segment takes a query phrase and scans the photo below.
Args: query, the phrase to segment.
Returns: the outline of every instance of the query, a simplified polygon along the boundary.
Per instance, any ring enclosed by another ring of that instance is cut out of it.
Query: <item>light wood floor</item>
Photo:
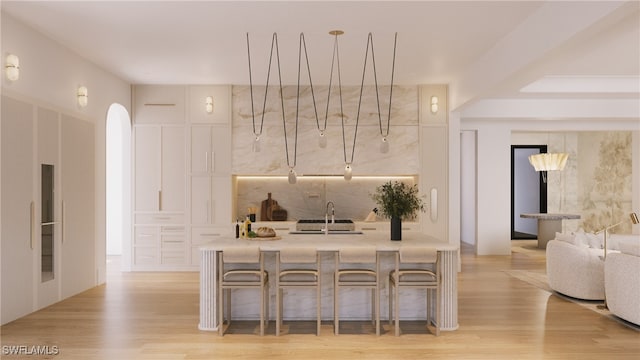
[[[197,330],[199,306],[197,273],[122,273],[110,271],[107,283],[1,327],[1,345],[46,345],[59,347],[59,355],[47,357],[25,356],[30,359],[294,359],[596,359],[640,359],[640,331],[632,328],[507,274],[507,270],[523,270],[544,273],[544,252],[525,246],[515,249],[511,256],[474,256],[468,247],[463,249],[462,271],[459,275],[459,330],[452,332],[444,332],[438,337],[428,334],[412,334],[395,337],[388,327],[380,338],[373,335],[333,335],[330,323],[324,324],[321,337],[305,334],[274,336],[271,323],[269,335],[262,337],[249,334],[232,334],[221,337],[216,334]],[[2,355],[2,359],[17,359],[21,357]],[[518,241],[513,244],[528,244]]]

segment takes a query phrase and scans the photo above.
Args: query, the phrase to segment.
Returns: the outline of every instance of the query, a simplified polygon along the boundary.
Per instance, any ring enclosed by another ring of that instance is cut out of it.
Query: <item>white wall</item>
[[[638,142],[640,130],[640,119],[631,117],[622,119],[588,119],[552,120],[501,119],[497,117],[490,119],[461,119],[461,131],[477,131],[477,177],[476,181],[477,193],[477,255],[505,255],[510,254],[510,150],[513,132],[594,131],[634,131],[634,146],[635,151],[633,171],[634,184],[632,200],[634,211],[638,212],[640,203],[639,166],[637,166]]]
[[[476,135],[475,131],[461,131],[461,161],[460,172],[461,176],[460,197],[460,223],[461,241],[467,244],[476,245],[476,200],[477,196],[476,191],[476,178],[477,174],[476,167]]]
[[[484,124],[477,129],[477,240],[476,248],[478,255],[509,255],[511,251],[510,242],[510,208],[511,204],[510,183],[510,130],[504,126],[496,124]]]
[[[95,178],[96,230],[95,228],[96,254],[86,254],[86,256],[95,256],[97,269],[85,269],[95,273],[96,285],[105,282],[106,247],[105,232],[105,202],[106,170],[105,155],[106,117],[109,106],[114,103],[122,104],[130,113],[131,90],[128,83],[107,72],[38,32],[2,12],[1,17],[2,59],[9,53],[17,55],[20,59],[20,79],[12,84],[2,75],[2,89],[3,93],[40,106],[49,107],[94,123],[96,144]],[[77,105],[76,90],[81,84],[88,88],[89,100],[88,107],[80,109]]]

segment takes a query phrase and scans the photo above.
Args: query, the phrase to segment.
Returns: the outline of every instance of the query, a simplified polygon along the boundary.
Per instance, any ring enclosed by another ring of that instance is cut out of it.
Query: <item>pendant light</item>
[[[377,79],[377,73],[376,69],[373,42],[373,38],[371,37],[371,44],[372,60],[374,72],[374,76],[376,92],[376,97],[378,109],[379,128],[381,137],[380,152],[383,153],[388,153],[389,149],[389,144],[388,137],[390,129],[391,111],[395,66],[396,51],[397,39],[397,33],[395,33],[394,40],[394,45],[392,66],[391,75],[391,82],[389,96],[389,105],[387,118],[386,129],[383,130],[382,120],[380,108],[379,91]],[[369,36],[371,36],[370,32]]]
[[[252,127],[254,136],[254,140],[252,144],[252,152],[260,152],[260,136],[262,135],[266,106],[266,102],[268,93],[269,85],[270,73],[272,61],[274,45],[274,42],[277,42],[277,37],[275,32],[272,37],[271,52],[269,60],[263,105],[261,118],[260,123],[259,130],[256,130],[256,126],[254,106],[253,90],[252,79],[252,72],[250,50],[249,38],[249,34],[246,33],[247,44],[248,64],[249,71],[250,93],[251,106],[252,120]]]

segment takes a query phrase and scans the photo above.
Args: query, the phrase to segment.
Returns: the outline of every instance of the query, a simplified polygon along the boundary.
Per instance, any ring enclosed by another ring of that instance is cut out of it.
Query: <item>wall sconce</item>
[[[207,96],[205,100],[206,105],[205,108],[206,112],[210,114],[213,112],[213,100],[212,96]]]
[[[564,153],[542,153],[538,154],[530,155],[528,159],[529,159],[530,164],[534,167],[535,171],[542,171],[543,182],[546,182],[546,172],[558,170],[559,171],[563,170],[566,164],[568,158],[568,154]]]
[[[436,114],[438,112],[439,106],[438,102],[439,100],[437,96],[431,96],[430,101],[430,110],[432,114]]]
[[[8,54],[6,58],[5,69],[6,76],[9,81],[15,81],[19,79],[19,60],[18,56],[12,54]]]
[[[78,105],[81,107],[86,107],[88,103],[88,89],[84,86],[80,86],[77,91],[77,97]]]

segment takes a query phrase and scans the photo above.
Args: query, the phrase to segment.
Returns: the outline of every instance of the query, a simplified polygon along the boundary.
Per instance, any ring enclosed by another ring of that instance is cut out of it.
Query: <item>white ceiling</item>
[[[389,84],[394,33],[398,33],[395,84],[447,83],[456,93],[458,105],[477,98],[539,96],[535,93],[520,93],[520,88],[544,77],[560,76],[564,79],[588,77],[614,77],[637,83],[636,97],[640,91],[640,6],[638,1],[619,2],[607,1],[600,2],[432,1],[81,1],[5,1],[1,1],[2,11],[26,23],[112,73],[133,84],[249,84],[246,35],[250,36],[254,84],[265,84],[272,33],[277,32],[283,80],[284,84],[296,84],[299,34],[304,32],[309,55],[314,84],[326,84],[329,78],[334,38],[327,33],[334,29],[344,30],[345,34],[339,37],[340,56],[343,84],[360,84],[368,32],[373,34],[379,84]],[[617,81],[599,81],[589,93],[623,93],[610,86]],[[272,70],[271,84],[276,80],[276,72]],[[367,83],[373,78],[368,67]],[[567,96],[576,96],[573,89]],[[561,96],[556,90],[552,96]]]

